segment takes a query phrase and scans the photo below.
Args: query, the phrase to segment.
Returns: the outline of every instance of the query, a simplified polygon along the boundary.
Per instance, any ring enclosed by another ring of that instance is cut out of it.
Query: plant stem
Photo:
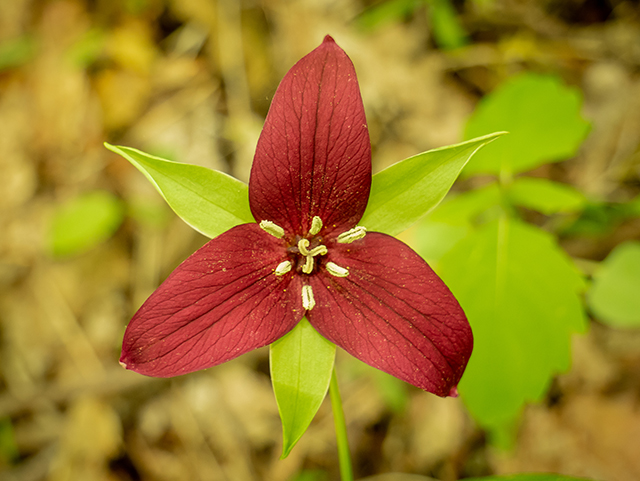
[[[341,398],[337,381],[336,372],[334,367],[330,383],[329,391],[333,412],[336,435],[338,453],[341,477],[341,481],[353,481],[353,475],[347,435],[346,425]]]

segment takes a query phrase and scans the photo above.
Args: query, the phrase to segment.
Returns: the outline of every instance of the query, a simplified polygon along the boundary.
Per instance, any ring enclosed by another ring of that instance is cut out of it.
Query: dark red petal
[[[472,332],[462,309],[448,288],[422,259],[406,245],[394,238],[381,233],[368,233],[364,239],[353,243],[331,246],[328,260],[349,269],[349,275],[343,278],[333,277],[323,268],[310,279],[317,306],[306,314],[310,322],[322,335],[366,363],[418,387],[441,396],[453,395],[471,354],[473,343]]]
[[[371,161],[370,144],[365,115],[354,67],[344,51],[336,45],[331,37],[327,36],[322,44],[294,65],[284,78],[276,91],[259,140],[249,182],[249,199],[252,212],[257,221],[269,220],[284,228],[287,233],[306,234],[310,228],[312,216],[319,216],[328,229],[323,232],[327,234],[333,229],[343,231],[354,226],[362,216],[368,200],[371,182]]]
[[[133,317],[125,332],[121,360],[126,368],[148,376],[167,377],[188,373],[228,361],[244,353],[271,343],[292,329],[305,313],[301,303],[301,285],[299,277],[290,273],[280,277],[272,273],[276,266],[286,258],[283,242],[266,233],[255,224],[244,224],[236,227],[213,239],[182,263],[149,298]]]

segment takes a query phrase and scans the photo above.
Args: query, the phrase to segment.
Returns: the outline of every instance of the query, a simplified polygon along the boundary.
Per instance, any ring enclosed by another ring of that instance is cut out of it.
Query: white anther
[[[312,220],[312,222],[311,227],[308,234],[313,236],[319,233],[323,226],[322,220],[318,216],[314,216]]]
[[[338,236],[337,241],[340,243],[351,243],[357,240],[364,238],[366,234],[366,228],[362,226],[357,226],[343,233]]]
[[[307,239],[301,239],[298,243],[298,249],[301,255],[306,256],[310,255],[309,254],[309,250],[308,252],[307,248],[309,245],[309,240]]]
[[[275,269],[275,274],[276,276],[280,276],[284,275],[289,272],[292,268],[292,264],[289,260],[281,262]]]
[[[264,230],[268,233],[278,238],[282,238],[284,235],[284,229],[272,222],[267,220],[262,220],[259,225]]]
[[[315,301],[312,288],[310,285],[303,285],[302,288],[302,300],[303,308],[307,310],[312,310],[315,305]]]
[[[313,257],[309,255],[306,257],[304,266],[302,268],[302,272],[306,274],[310,274],[313,272],[314,262]]]
[[[338,265],[332,262],[327,262],[326,264],[326,268],[329,273],[334,276],[339,277],[347,277],[349,274],[349,270]]]

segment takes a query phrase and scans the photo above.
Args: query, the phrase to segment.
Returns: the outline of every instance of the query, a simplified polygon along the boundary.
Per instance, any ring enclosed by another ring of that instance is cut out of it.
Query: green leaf
[[[93,63],[99,58],[103,51],[108,38],[105,32],[97,28],[92,28],[86,32],[70,47],[66,53],[67,58],[75,65],[81,68],[85,68]]]
[[[515,204],[534,210],[538,211],[546,215],[550,215],[558,213],[569,213],[581,211],[586,203],[586,199],[584,195],[572,186],[555,182],[542,178],[521,177],[516,179],[510,187],[508,193],[510,201]]]
[[[356,18],[356,25],[362,30],[367,31],[373,31],[385,25],[403,20],[414,12],[425,0],[386,0],[378,3],[366,10]]]
[[[464,170],[466,175],[481,173],[495,174],[524,172],[546,163],[563,160],[574,155],[582,142],[589,128],[589,124],[580,115],[582,97],[577,89],[566,86],[555,76],[526,73],[513,78],[482,99],[466,127],[465,138],[470,138],[498,130],[508,130],[511,135],[477,154]]]
[[[445,223],[453,225],[470,225],[487,210],[500,205],[501,201],[501,194],[500,189],[497,183],[493,182],[482,187],[469,191],[450,196],[434,210],[427,218],[433,221]]]
[[[440,48],[447,49],[453,49],[461,47],[467,44],[467,33],[458,19],[458,15],[450,0],[426,0],[429,6],[428,13],[433,36],[436,43]]]
[[[283,427],[283,453],[281,458],[285,458],[307,429],[326,395],[331,378],[335,356],[335,345],[324,339],[304,317],[293,330],[270,346],[270,368],[273,387]]]
[[[37,48],[36,41],[34,37],[30,35],[24,35],[22,36],[0,42],[0,73],[4,70],[20,66],[25,64],[35,56]]]
[[[112,194],[106,191],[93,191],[80,196],[58,207],[54,213],[51,228],[51,248],[54,255],[62,257],[77,254],[88,250],[111,236],[118,228],[123,220],[124,210],[121,201]]]
[[[409,243],[420,256],[429,264],[435,264],[461,240],[467,237],[470,231],[470,226],[466,225],[437,222],[429,218],[420,222],[415,231],[415,235],[409,239]]]
[[[0,418],[0,470],[1,470],[19,458],[20,451],[16,442],[14,430],[10,418]]]
[[[246,184],[226,174],[200,166],[170,161],[153,156],[132,148],[104,144],[108,149],[122,156],[138,168],[156,188],[176,214],[192,227],[206,236],[212,238],[237,225],[254,222],[248,203],[248,188]]]
[[[598,319],[612,326],[621,328],[630,327],[640,327],[640,241],[628,241],[616,247],[603,262],[594,275],[594,281],[588,293],[587,300],[590,307]]]
[[[506,132],[497,132],[486,136],[450,146],[440,148],[422,153],[399,162],[374,175],[370,198],[364,215],[359,224],[370,230],[395,235],[405,230],[432,209],[443,199],[462,169],[472,156],[481,148]]]
[[[498,184],[494,182],[477,189],[449,196],[428,215],[418,223],[410,243],[415,250],[430,264],[435,264],[462,239],[470,233],[474,224],[479,221],[486,221],[485,217],[499,215],[500,210],[501,195]]]
[[[541,399],[553,374],[568,369],[570,360],[570,337],[572,333],[585,331],[585,321],[580,296],[585,283],[571,262],[549,234],[537,228],[503,216],[461,241],[441,260],[439,272],[466,312],[474,333],[474,351],[459,387],[462,398],[472,414],[481,425],[490,429],[499,429],[515,420],[525,402]]]

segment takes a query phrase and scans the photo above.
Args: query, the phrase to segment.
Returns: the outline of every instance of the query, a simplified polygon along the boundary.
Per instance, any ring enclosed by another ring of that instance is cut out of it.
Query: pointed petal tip
[[[328,35],[327,34],[324,38],[323,43],[335,43],[335,41],[332,36]]]
[[[450,397],[454,397],[454,398],[459,396],[458,389],[457,391],[457,386],[453,386],[450,390],[448,396]]]

